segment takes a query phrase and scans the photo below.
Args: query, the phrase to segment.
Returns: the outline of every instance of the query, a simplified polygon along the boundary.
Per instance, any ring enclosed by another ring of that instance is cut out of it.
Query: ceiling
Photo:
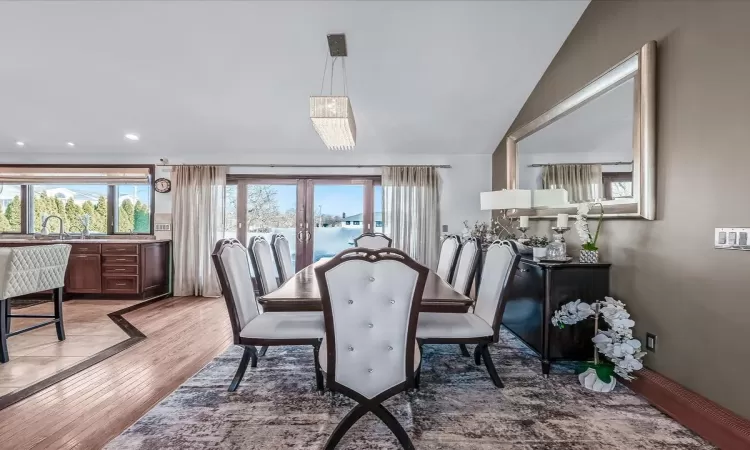
[[[65,154],[121,153],[158,156],[178,154],[233,153],[328,153],[309,121],[308,96],[319,94],[327,46],[326,33],[346,32],[349,55],[347,59],[348,90],[357,122],[358,140],[355,153],[491,154],[587,5],[588,1],[407,1],[153,2],[0,2],[0,153],[17,153],[16,140],[26,142],[22,152]],[[124,133],[139,133],[140,142],[125,141]],[[333,92],[343,91],[338,76]]]

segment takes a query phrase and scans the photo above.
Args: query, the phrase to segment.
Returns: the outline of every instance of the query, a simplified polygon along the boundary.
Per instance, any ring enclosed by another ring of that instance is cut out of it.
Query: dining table
[[[265,312],[292,311],[322,311],[322,302],[314,268],[327,260],[323,259],[305,267],[285,282],[276,290],[259,298],[259,302]],[[430,270],[425,283],[420,311],[445,313],[466,312],[473,303],[472,299],[454,290],[451,285],[438,276],[434,271]]]

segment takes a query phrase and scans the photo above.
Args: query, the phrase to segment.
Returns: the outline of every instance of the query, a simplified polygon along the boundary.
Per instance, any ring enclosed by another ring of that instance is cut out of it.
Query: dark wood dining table
[[[275,291],[258,299],[265,312],[286,311],[322,311],[322,304],[314,268],[323,261],[319,261],[308,266],[298,272]],[[473,303],[472,299],[456,291],[434,272],[430,271],[426,280],[421,307],[421,312],[440,312],[444,313],[459,312],[466,312]]]

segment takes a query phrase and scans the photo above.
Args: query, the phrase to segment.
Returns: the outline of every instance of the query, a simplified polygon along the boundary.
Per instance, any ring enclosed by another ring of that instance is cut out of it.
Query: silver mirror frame
[[[656,216],[656,41],[650,41],[639,50],[608,70],[597,78],[532,121],[510,133],[506,140],[506,189],[518,189],[519,169],[517,165],[518,141],[544,128],[597,98],[604,93],[618,86],[631,78],[635,81],[634,97],[633,164],[633,195],[638,201],[633,212],[633,205],[617,205],[607,206],[605,210],[605,218],[640,218],[653,221]],[[528,215],[533,219],[553,219],[559,213],[577,214],[576,206],[562,209],[514,210],[510,216]]]

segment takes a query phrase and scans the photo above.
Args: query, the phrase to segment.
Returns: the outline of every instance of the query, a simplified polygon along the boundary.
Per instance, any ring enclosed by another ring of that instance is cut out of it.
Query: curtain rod
[[[247,167],[270,168],[353,168],[372,168],[395,167],[424,167],[447,168],[452,168],[452,165],[369,165],[365,164],[355,165],[326,165],[304,164],[159,164],[158,167],[196,166],[208,166],[231,167]]]
[[[527,167],[543,167],[557,165],[629,165],[633,164],[633,161],[628,162],[626,161],[620,161],[618,162],[611,162],[589,163],[563,163],[541,164],[532,164]]]

